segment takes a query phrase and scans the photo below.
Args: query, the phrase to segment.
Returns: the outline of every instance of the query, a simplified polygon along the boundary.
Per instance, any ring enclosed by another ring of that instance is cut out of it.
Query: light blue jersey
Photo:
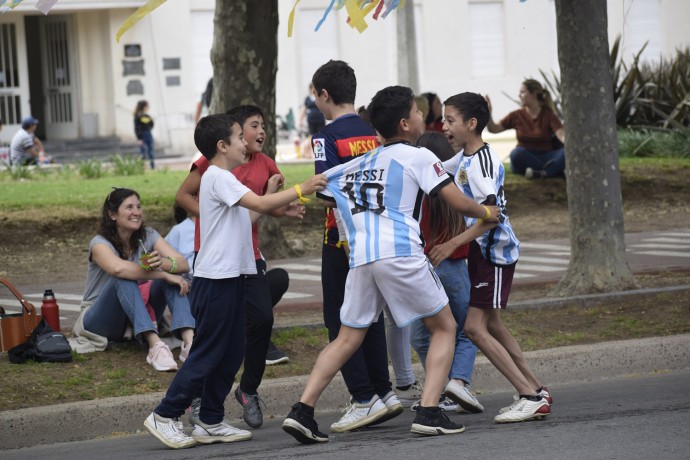
[[[419,224],[424,194],[433,194],[449,183],[450,179],[438,159],[431,151],[405,143],[395,143],[377,149],[339,166],[329,169],[324,173],[329,180],[327,187],[321,194],[335,199],[350,246],[350,268],[386,258],[410,256],[423,253],[423,248]]]
[[[503,187],[505,172],[504,168],[498,156],[489,145],[484,146],[469,156],[462,151],[449,160],[443,163],[444,168],[454,177],[455,182],[464,194],[479,204],[492,205],[498,206],[501,212],[499,225],[476,239],[482,250],[483,257],[490,262],[497,265],[509,265],[517,262],[519,255],[519,241],[512,230],[506,208],[507,201],[504,195]],[[466,224],[468,228],[477,223],[477,218],[465,217]]]

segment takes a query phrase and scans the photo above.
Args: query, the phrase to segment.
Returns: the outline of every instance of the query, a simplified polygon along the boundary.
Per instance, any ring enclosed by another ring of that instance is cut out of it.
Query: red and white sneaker
[[[551,407],[552,403],[553,405],[553,398],[551,394],[549,389],[545,386],[542,386],[541,390],[537,393],[538,395],[543,397]]]
[[[507,423],[520,422],[530,420],[543,419],[551,413],[550,407],[547,401],[543,397],[536,401],[532,401],[523,397],[519,399],[504,412],[497,415],[493,420],[497,423]]]

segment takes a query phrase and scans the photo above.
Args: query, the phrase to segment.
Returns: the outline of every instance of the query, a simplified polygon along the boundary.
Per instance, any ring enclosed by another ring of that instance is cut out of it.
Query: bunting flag
[[[321,18],[316,25],[314,31],[318,31],[333,10],[339,10],[343,8],[347,11],[348,16],[346,22],[360,33],[364,32],[368,26],[365,18],[373,11],[373,19],[377,21],[385,5],[386,8],[381,17],[385,18],[395,9],[404,5],[405,0],[331,0],[324,12]],[[296,0],[290,13],[288,20],[288,37],[292,37],[294,28],[294,22],[297,6],[301,0]]]
[[[59,0],[38,0],[38,1],[36,5],[36,9],[37,9],[43,13],[44,15],[48,15],[48,13],[57,2]]]
[[[0,12],[4,13],[10,9],[13,9],[23,1],[24,0],[3,0],[0,4]]]
[[[167,1],[165,0],[149,0],[146,4],[141,7],[126,20],[120,28],[116,34],[116,41],[119,43],[121,36],[126,32],[139,21],[144,17],[161,5]]]

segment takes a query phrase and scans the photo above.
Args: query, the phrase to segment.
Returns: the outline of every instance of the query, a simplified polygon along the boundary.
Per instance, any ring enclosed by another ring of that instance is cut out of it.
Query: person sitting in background
[[[555,106],[549,92],[537,80],[527,79],[521,84],[519,96],[521,108],[508,114],[496,124],[491,117],[487,126],[489,133],[499,133],[509,129],[515,129],[518,142],[517,146],[510,154],[511,169],[513,173],[523,175],[528,179],[556,177],[563,177],[565,168],[564,137],[564,127],[555,112]],[[490,98],[487,94],[485,98],[491,112],[492,108]],[[558,141],[556,147],[553,141]]]
[[[427,99],[427,111],[425,119],[425,131],[430,131],[443,132],[443,126],[442,105],[439,96],[435,93],[431,92],[427,92],[420,95]]]
[[[156,326],[149,314],[139,286],[140,281],[153,280],[148,301],[154,310],[156,319],[160,320],[167,304],[172,314],[172,331],[180,336],[183,342],[180,360],[184,361],[189,353],[194,335],[195,320],[192,316],[188,299],[189,283],[179,274],[189,272],[188,261],[172,248],[154,229],[144,226],[139,194],[134,190],[123,188],[114,188],[104,201],[99,232],[90,242],[86,286],[82,303],[82,311],[73,329],[72,347],[78,352],[104,351],[108,341],[121,341],[126,339],[128,326],[132,326],[134,337],[147,342],[149,347],[147,362],[158,371],[177,371],[177,365],[169,348],[159,337]]]
[[[191,281],[193,274],[193,267],[195,254],[194,247],[194,237],[196,217],[189,215],[185,209],[175,203],[173,206],[173,214],[176,224],[165,237],[166,242],[167,242],[186,259],[189,266],[189,272],[183,275],[186,280]]]
[[[38,164],[40,158],[44,153],[44,149],[40,140],[36,137],[35,132],[39,121],[32,116],[28,116],[22,120],[22,127],[12,138],[10,146],[10,166],[15,165],[25,166]]]

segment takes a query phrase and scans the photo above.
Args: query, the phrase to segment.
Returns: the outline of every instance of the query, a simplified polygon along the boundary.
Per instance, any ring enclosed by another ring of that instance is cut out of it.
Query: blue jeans
[[[189,356],[175,376],[168,389],[165,396],[155,410],[158,415],[169,418],[180,417],[191,403],[199,388],[202,388],[200,414],[201,421],[208,424],[220,423],[224,417],[224,402],[230,392],[236,375],[242,363],[245,352],[245,336],[244,277],[221,279],[211,279],[194,277],[190,295],[197,324],[194,340]]]
[[[154,157],[155,157],[154,150],[154,142],[153,137],[150,131],[145,131],[141,133],[141,141],[143,142],[140,146],[140,152],[144,161],[145,161],[149,158],[151,170],[155,168]]]
[[[470,385],[477,350],[476,346],[468,339],[464,332],[464,324],[467,316],[470,294],[470,282],[466,259],[446,259],[437,266],[435,270],[447,294],[451,311],[457,324],[455,351],[449,376],[452,379],[461,379]],[[411,323],[411,344],[419,356],[424,367],[430,341],[430,334],[421,319]]]
[[[122,341],[127,324],[132,323],[134,334],[138,337],[144,332],[150,331],[157,332],[156,327],[153,323],[144,303],[137,281],[111,277],[104,286],[96,300],[85,314],[83,320],[85,330],[95,333],[113,341]],[[191,314],[188,297],[179,295],[179,286],[170,284],[162,280],[154,280],[151,285],[149,302],[155,313],[156,319],[160,320],[167,304],[172,314],[172,331],[184,328],[195,328],[195,321]]]
[[[526,149],[526,148],[518,146],[510,154],[511,169],[514,174],[524,175],[527,167],[538,171],[542,170],[546,172],[547,177],[562,177],[565,169],[565,157],[564,148],[544,151]]]

